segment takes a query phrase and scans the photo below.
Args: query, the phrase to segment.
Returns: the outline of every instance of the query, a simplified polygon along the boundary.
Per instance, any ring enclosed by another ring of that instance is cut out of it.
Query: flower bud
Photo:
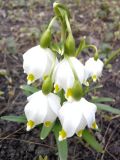
[[[77,100],[78,100],[82,97],[83,91],[82,90],[82,86],[79,81],[75,81],[72,89],[72,97]]]
[[[69,34],[66,40],[65,45],[65,53],[70,56],[74,56],[75,54],[75,41],[72,34]]]
[[[48,48],[50,44],[51,38],[51,33],[50,29],[48,29],[44,32],[43,33],[40,39],[40,46],[43,48]]]
[[[49,76],[47,77],[46,77],[42,85],[42,91],[44,94],[48,94],[52,91],[53,87],[53,85],[52,80],[50,76]]]

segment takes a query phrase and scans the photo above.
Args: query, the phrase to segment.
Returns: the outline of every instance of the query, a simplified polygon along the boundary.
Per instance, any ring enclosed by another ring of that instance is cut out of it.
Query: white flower
[[[40,47],[40,45],[33,47],[26,52],[24,53],[23,58],[23,64],[24,74],[25,72],[28,76],[27,75],[28,84],[30,84],[34,82],[35,80],[40,79],[45,77],[43,76],[47,76],[50,72],[53,64],[55,60],[54,53],[53,55],[52,51],[48,48],[45,49]]]
[[[100,59],[94,60],[93,56],[92,58],[90,58],[86,61],[85,66],[85,80],[86,82],[88,78],[91,77],[92,77],[92,78],[95,83],[97,79],[101,76],[104,64]]]
[[[58,110],[59,110],[61,106],[60,105],[60,98],[56,95],[52,93],[47,94],[49,95],[45,95],[41,92],[43,91],[39,91],[37,92],[32,95],[28,97],[28,102],[25,107],[24,112],[25,110],[25,114],[27,118],[27,131],[28,131],[33,128],[37,125],[43,123],[48,127],[49,127],[52,122],[54,122],[58,114]]]
[[[60,141],[72,136],[76,133],[80,138],[82,136],[82,132],[86,126],[86,125],[90,128],[98,129],[96,122],[95,121],[95,115],[96,109],[97,109],[95,104],[89,102],[83,98],[82,97],[79,101],[67,102],[66,101],[60,109],[59,112],[59,118],[62,126],[62,130],[59,133],[59,139]]]
[[[64,89],[65,93],[67,99],[72,96],[71,94],[71,90],[73,86],[75,81],[75,77],[70,64],[69,65],[69,61],[71,61],[72,67],[73,67],[76,74],[81,85],[83,83],[84,79],[84,67],[82,63],[76,58],[74,57],[70,57],[69,60],[65,58],[56,66],[54,71],[53,74],[54,87],[54,91],[55,93],[61,90],[62,89]]]

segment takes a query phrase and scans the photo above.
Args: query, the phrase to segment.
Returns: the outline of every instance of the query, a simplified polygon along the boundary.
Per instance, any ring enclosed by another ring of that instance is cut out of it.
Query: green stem
[[[64,23],[61,18],[61,42],[64,44],[66,38],[65,27]]]
[[[68,18],[67,13],[65,16],[66,25],[67,25],[68,32],[72,34],[72,32]]]
[[[110,62],[118,56],[120,55],[120,48],[118,49],[117,50],[112,52],[108,59],[103,63],[106,65],[110,63]]]
[[[98,53],[97,47],[94,45],[86,45],[85,48],[91,48],[95,51],[94,55],[94,59],[97,60],[99,56]]]
[[[65,55],[65,57],[68,61],[74,75],[76,81],[77,79],[78,81],[78,77],[75,70],[73,65],[71,61],[68,56]]]
[[[48,29],[52,29],[51,28],[54,22],[57,18],[56,16],[54,17],[53,17],[48,26]]]
[[[54,52],[54,60],[50,73],[49,74],[51,78],[56,64],[56,54]]]

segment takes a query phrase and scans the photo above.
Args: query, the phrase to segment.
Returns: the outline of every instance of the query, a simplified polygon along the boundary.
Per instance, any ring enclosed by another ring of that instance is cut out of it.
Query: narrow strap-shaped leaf
[[[50,127],[47,127],[43,125],[40,135],[40,139],[42,139],[42,140],[46,138],[49,134],[51,131],[53,127],[54,123],[53,124],[52,123]]]
[[[86,44],[85,43],[85,37],[83,37],[80,42],[79,46],[76,52],[76,56],[80,55],[79,54],[80,52],[81,54],[81,52],[84,48]]]
[[[120,48],[118,48],[118,49],[112,52],[108,58],[104,63],[106,66],[108,64],[113,60],[120,55]]]
[[[35,87],[27,85],[23,85],[19,88],[23,89],[23,90],[28,97],[29,95],[38,91],[39,90]]]
[[[92,102],[94,103],[107,102],[113,102],[116,101],[112,98],[106,97],[92,97]]]
[[[101,153],[103,152],[103,147],[95,138],[88,130],[84,130],[83,133],[83,135],[82,136],[85,141],[94,149],[98,152],[102,152]]]
[[[68,152],[67,140],[60,141],[58,140],[59,132],[61,129],[61,128],[60,124],[55,124],[54,127],[53,132],[54,132],[57,145],[58,149],[59,159],[62,160],[67,160]]]
[[[102,110],[110,112],[116,114],[120,114],[120,110],[112,107],[108,105],[99,103],[96,103],[98,110]]]
[[[25,115],[16,116],[12,115],[8,115],[10,116],[4,116],[0,117],[0,119],[14,122],[22,123],[26,123],[27,121]]]

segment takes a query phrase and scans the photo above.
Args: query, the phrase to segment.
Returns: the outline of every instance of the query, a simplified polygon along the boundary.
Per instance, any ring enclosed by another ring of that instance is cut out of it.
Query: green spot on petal
[[[35,126],[35,122],[31,120],[30,119],[27,123],[27,130],[33,129],[32,128]]]
[[[33,74],[29,74],[27,77],[27,79],[28,83],[32,83],[35,79],[35,76]]]
[[[93,82],[96,82],[97,81],[97,77],[98,76],[94,75],[92,77]]]
[[[98,127],[96,123],[97,122],[93,122],[92,127],[94,129],[98,129]]]
[[[54,91],[55,93],[59,92],[60,89],[58,84],[57,83],[54,87]]]
[[[67,97],[72,97],[72,90],[73,89],[69,88],[66,93],[66,97],[69,98]]]
[[[52,123],[51,121],[47,121],[43,124],[47,127],[49,127],[53,124]]]
[[[63,128],[59,133],[59,139],[63,140],[66,139],[67,135],[67,134]]]
[[[82,136],[83,130],[81,130],[77,132],[77,136],[80,137]]]

